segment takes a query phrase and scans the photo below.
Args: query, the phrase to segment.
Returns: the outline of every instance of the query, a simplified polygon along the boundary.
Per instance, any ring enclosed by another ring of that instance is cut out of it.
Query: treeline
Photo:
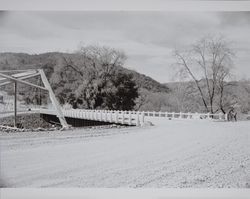
[[[186,82],[181,82],[169,83],[165,84],[174,92],[168,93],[168,102],[173,105],[171,106],[173,111],[192,112],[207,112],[204,107],[203,103],[198,90],[194,82],[190,81]],[[227,86],[225,87],[223,99],[224,107],[227,113],[230,108],[234,107],[238,113],[246,114],[250,112],[250,81],[243,80],[241,81],[232,81],[226,82]],[[214,104],[215,112],[221,112],[219,98],[215,98]],[[203,88],[205,83],[203,79],[203,85],[201,84]]]
[[[74,108],[105,109],[133,110],[156,111],[191,112],[207,112],[195,82],[191,81],[161,84],[149,77],[128,69],[124,67],[126,58],[124,53],[115,49],[101,46],[84,46],[75,53],[47,53],[35,55],[31,55],[22,53],[0,53],[0,70],[21,69],[32,69],[43,68],[61,105],[69,104]],[[223,108],[226,112],[233,106],[237,108],[238,112],[246,113],[250,112],[250,81],[223,81],[223,99],[216,92],[213,101],[213,112],[221,112],[220,105],[222,99]],[[19,84],[19,98],[29,104],[44,104],[48,103],[48,94],[44,91]],[[209,93],[205,92],[208,84],[212,84],[209,78],[199,80],[199,85],[203,92],[205,101],[209,101]],[[13,86],[9,85],[2,89],[9,91],[9,94],[13,94]],[[35,78],[28,80],[37,84],[42,84],[41,80]]]
[[[43,68],[61,105],[69,104],[74,108],[105,109],[128,110],[138,110],[142,108],[140,99],[146,94],[152,96],[156,93],[169,93],[170,89],[149,77],[123,67],[126,59],[125,55],[122,51],[102,46],[84,46],[75,53],[48,53],[36,55],[32,55],[20,53],[0,53],[0,70],[21,69],[30,69]],[[19,84],[19,98],[29,104],[44,104],[48,103],[48,97],[47,93],[36,88],[29,87]],[[42,84],[41,80],[33,78],[28,80],[37,84]],[[4,88],[11,94],[12,90],[12,84]],[[153,106],[152,101],[147,103]],[[158,99],[154,99],[156,103]]]

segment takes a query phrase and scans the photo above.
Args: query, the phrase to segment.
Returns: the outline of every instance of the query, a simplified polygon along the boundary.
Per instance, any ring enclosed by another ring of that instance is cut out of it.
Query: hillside
[[[59,58],[65,56],[74,56],[73,54],[54,52],[48,52],[50,53],[36,54],[32,55],[24,53],[0,53],[0,70],[4,70],[27,69],[32,69],[43,68],[48,76],[49,76],[53,73],[53,69],[54,67],[57,63]],[[168,92],[170,91],[168,87],[160,83],[148,76],[141,74],[137,72],[123,67],[119,67],[119,70],[121,70],[125,73],[132,73],[134,77],[134,79],[138,87],[141,88],[147,89],[148,91],[155,92]]]
[[[202,110],[203,106],[199,93],[194,82],[190,81],[191,82],[177,82],[165,83],[164,85],[171,89],[173,91],[170,96],[174,96],[176,100],[176,104],[180,103],[179,104],[181,110],[185,106],[189,105],[189,109],[193,104],[193,111],[198,110]],[[226,100],[230,102],[235,105],[235,107],[239,112],[246,113],[250,112],[250,81],[246,81],[242,80],[243,81],[236,81],[226,82],[229,84],[225,87],[224,94],[224,100]]]

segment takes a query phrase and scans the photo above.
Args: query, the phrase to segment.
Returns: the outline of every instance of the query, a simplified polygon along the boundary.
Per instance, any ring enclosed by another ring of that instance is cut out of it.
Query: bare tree
[[[219,109],[224,112],[223,105],[223,96],[224,88],[226,85],[226,81],[230,75],[231,69],[233,65],[232,59],[234,55],[231,48],[229,47],[229,43],[222,37],[218,38],[212,37],[204,37],[193,45],[191,45],[189,49],[184,51],[175,50],[175,56],[177,60],[177,64],[181,67],[180,71],[185,73],[190,76],[195,83],[198,90],[204,106],[206,111],[213,113],[218,111],[218,107],[215,107],[217,103],[215,98],[219,98]]]
[[[94,76],[98,75],[100,79],[101,78],[105,81],[114,71],[118,67],[123,66],[124,63],[126,59],[126,57],[123,51],[120,51],[116,49],[104,46],[92,45],[88,46],[80,46],[78,51],[76,53],[81,56],[84,63],[81,60],[81,64],[84,64],[84,69],[88,68],[89,70],[90,71],[95,72]],[[88,78],[89,76],[91,74],[88,74]]]

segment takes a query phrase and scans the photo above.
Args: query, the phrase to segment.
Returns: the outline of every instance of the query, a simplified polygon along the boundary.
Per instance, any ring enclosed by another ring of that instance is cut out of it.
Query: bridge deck
[[[97,121],[113,123],[118,124],[122,124],[134,126],[139,126],[143,124],[144,122],[144,115],[142,112],[124,111],[118,111],[98,110],[93,110],[75,109],[72,109],[68,110],[64,110],[62,111],[64,116],[66,117],[73,118],[90,120]],[[56,112],[52,110],[44,109],[40,109],[40,113],[44,114],[55,115],[56,115]]]
[[[202,120],[206,119],[211,120],[220,120],[222,121],[227,119],[227,115],[225,114],[221,114],[199,113],[188,113],[162,112],[158,112],[152,111],[154,112],[127,111],[102,110],[73,109],[71,109],[67,110],[63,109],[63,113],[65,117],[76,118],[96,121],[100,121],[119,124],[124,124],[134,126],[139,126],[143,125],[145,121],[145,117],[148,118],[152,118],[163,117],[169,119],[187,119]],[[55,115],[55,111],[50,110],[46,109],[40,109],[40,112],[44,114],[51,114]]]
[[[186,113],[164,112],[154,112],[156,111],[151,112],[129,111],[125,111],[103,110],[97,110],[77,109],[63,109],[62,111],[64,116],[70,118],[82,119],[96,121],[112,123],[119,124],[135,126],[139,126],[143,125],[145,121],[145,116],[148,121],[153,118],[163,117],[167,119],[192,119],[199,120],[203,119],[216,120],[226,120],[228,115],[221,114],[199,113]],[[38,113],[52,115],[56,115],[56,110],[45,109],[31,108],[31,111],[22,111],[18,114],[33,113]],[[2,114],[1,112],[0,117],[2,116],[11,115],[11,113]]]

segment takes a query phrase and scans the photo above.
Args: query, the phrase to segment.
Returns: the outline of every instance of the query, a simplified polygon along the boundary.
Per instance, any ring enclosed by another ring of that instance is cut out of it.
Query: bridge
[[[87,123],[92,121],[91,125],[106,124],[113,124],[133,126],[143,126],[147,122],[154,120],[158,118],[164,118],[168,120],[187,120],[191,121],[204,120],[219,121],[223,121],[227,120],[227,115],[221,113],[217,114],[203,113],[194,113],[170,112],[166,112],[158,111],[160,112],[152,111],[132,111],[110,110],[100,110],[78,109],[62,109],[62,113],[66,119],[67,123],[71,123],[72,126],[83,126]],[[59,123],[59,120],[57,118],[57,114],[55,110],[33,107],[29,111],[25,110],[18,110],[18,114],[27,114],[36,113],[41,114],[41,117],[47,120],[49,120],[55,123]],[[4,117],[13,115],[13,112],[1,113],[0,117]]]
[[[150,119],[155,118],[165,118],[171,120],[218,120],[222,121],[227,119],[227,116],[223,114],[198,113],[186,113],[178,112],[180,113],[172,112],[166,112],[144,111],[136,111],[102,110],[98,110],[78,109],[62,109],[62,114],[63,112],[64,117],[71,118],[88,120],[105,122],[108,123],[119,124],[133,126],[143,126],[146,121],[150,121]],[[56,111],[45,109],[36,109],[41,114],[56,115]]]

